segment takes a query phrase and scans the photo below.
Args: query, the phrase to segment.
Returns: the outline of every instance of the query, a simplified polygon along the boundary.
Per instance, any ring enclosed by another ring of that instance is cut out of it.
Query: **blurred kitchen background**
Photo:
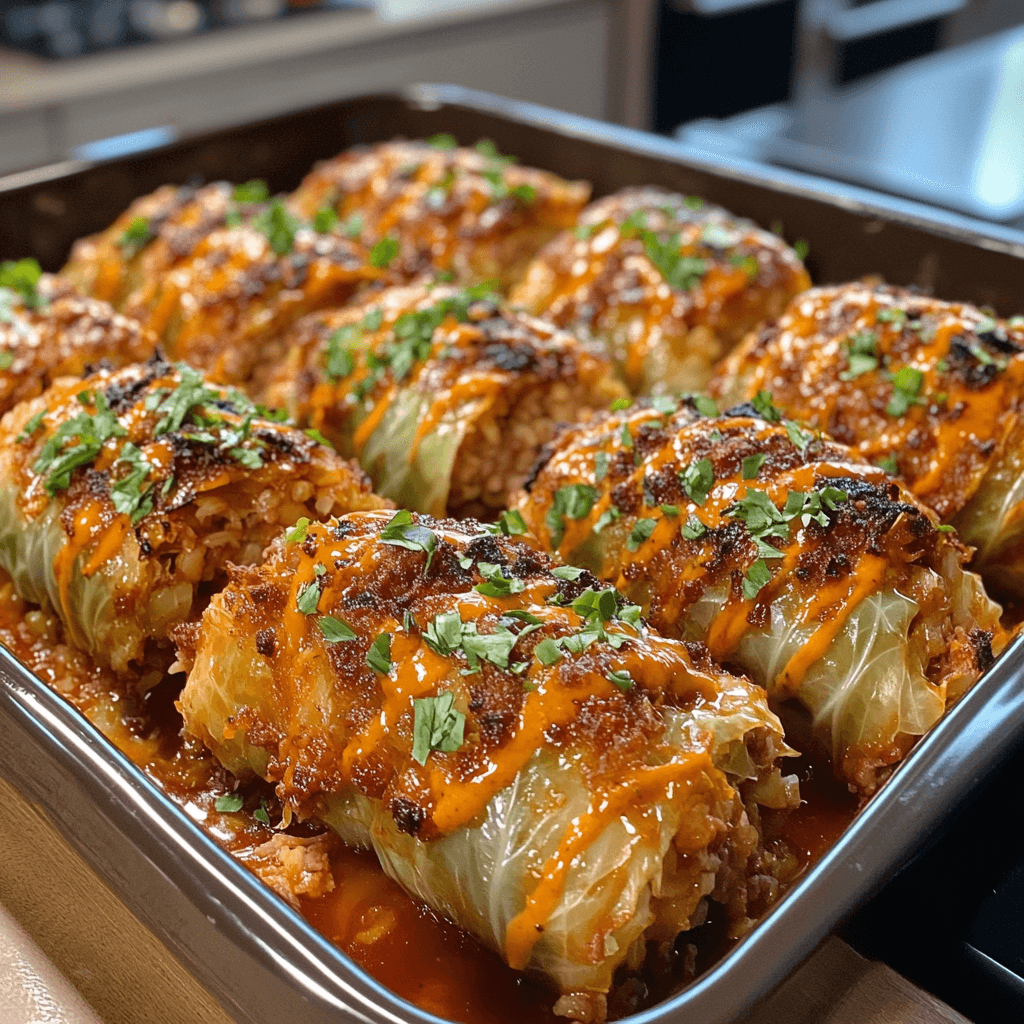
[[[901,195],[1024,230],[1024,0],[380,0],[376,3],[335,0],[95,0],[0,1],[0,174],[76,158],[95,158],[342,97],[422,81],[453,82],[669,135],[687,150],[744,164],[770,162]]]

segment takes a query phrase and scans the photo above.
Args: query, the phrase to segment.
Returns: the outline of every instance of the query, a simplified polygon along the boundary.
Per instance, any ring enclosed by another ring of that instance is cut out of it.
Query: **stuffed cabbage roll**
[[[545,460],[516,506],[544,546],[621,588],[666,635],[706,641],[713,658],[749,673],[777,705],[794,698],[808,712],[840,778],[866,795],[987,667],[1000,640],[999,607],[987,599],[978,577],[962,568],[968,551],[906,488],[848,448],[782,419],[765,392],[725,416],[700,415],[707,398],[680,402],[664,397],[565,430],[547,450]]]
[[[575,230],[561,233],[541,252],[511,296],[511,301],[582,336],[591,336],[605,343],[631,392],[640,394],[699,388],[707,382],[716,361],[758,323],[778,315],[793,296],[811,285],[797,253],[779,238],[718,207],[659,188],[630,188],[594,202],[584,211]]]
[[[155,338],[135,322],[117,314],[107,303],[81,297],[68,282],[56,276],[42,273],[36,260],[25,259],[0,264],[0,416],[18,403],[37,396],[58,377],[68,375],[81,376],[89,366],[102,363],[118,366],[148,358],[155,349]]]
[[[263,183],[253,182],[233,189],[223,182],[200,189],[163,189],[138,201],[105,233],[77,244],[64,273],[88,288],[119,294],[119,309],[154,332],[170,357],[186,361],[222,383],[246,383],[255,367],[281,358],[281,335],[300,317],[319,308],[344,306],[360,291],[378,283],[397,283],[412,275],[397,247],[368,248],[342,234],[335,220],[309,223],[296,216],[280,198],[268,200]]]
[[[377,491],[403,506],[434,514],[494,516],[524,480],[542,444],[550,438],[558,422],[579,420],[624,394],[604,354],[541,321],[503,307],[485,285],[463,290],[448,286],[418,285],[384,290],[359,307],[311,315],[284,340],[288,354],[279,366],[267,365],[268,383],[256,390],[268,404],[287,409],[297,421],[321,431],[343,454],[357,458],[373,479]]]
[[[967,304],[945,302],[900,289],[865,282],[815,289],[796,299],[778,321],[749,336],[717,372],[712,388],[728,402],[746,400],[766,387],[789,415],[827,431],[904,480],[916,496],[956,528],[964,541],[978,549],[973,565],[987,580],[1019,594],[1024,584],[1024,320],[1000,321]]]
[[[657,637],[622,598],[582,570],[562,567],[501,531],[516,528],[514,517],[491,529],[470,521],[435,520],[403,513],[355,513],[329,523],[301,525],[260,566],[231,570],[232,583],[212,600],[200,623],[178,631],[179,651],[189,675],[179,703],[188,732],[202,739],[229,771],[270,779],[290,813],[321,818],[351,844],[374,848],[385,870],[418,897],[497,951],[512,967],[538,974],[564,996],[555,1012],[599,1021],[615,967],[642,962],[646,941],[668,942],[703,919],[706,896],[725,902],[735,921],[746,916],[746,879],[759,838],[744,809],[743,798],[781,808],[799,802],[795,779],[782,776],[776,761],[789,750],[759,688],[714,668],[701,647]]]
[[[0,562],[26,601],[51,605],[65,625],[69,641],[121,675],[143,673],[144,686],[156,681],[171,661],[168,629],[199,614],[210,591],[222,583],[226,564],[256,562],[266,545],[298,516],[324,516],[387,504],[372,493],[364,473],[294,427],[268,420],[240,395],[209,386],[196,370],[169,365],[157,356],[147,364],[97,373],[81,380],[63,379],[34,400],[18,405],[0,421]]]
[[[471,284],[494,278],[504,290],[521,277],[529,260],[559,231],[572,226],[589,197],[591,188],[584,182],[568,182],[549,172],[518,166],[514,157],[502,156],[488,140],[481,140],[474,149],[458,148],[453,137],[439,134],[428,141],[396,141],[368,147],[356,147],[314,168],[290,199],[298,213],[311,218],[324,209],[336,212],[345,228],[371,245],[390,238],[406,251],[418,254],[425,264],[454,273],[457,282]]]
[[[128,304],[145,305],[145,297],[155,289],[166,272],[189,256],[207,235],[268,200],[266,186],[256,181],[234,188],[226,182],[216,182],[202,187],[165,185],[150,194],[137,198],[105,231],[76,241],[62,274],[85,293],[109,302],[120,309]]]

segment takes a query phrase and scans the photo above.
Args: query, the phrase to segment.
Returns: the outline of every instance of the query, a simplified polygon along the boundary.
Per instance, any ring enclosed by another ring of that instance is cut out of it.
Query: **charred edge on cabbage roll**
[[[297,529],[258,567],[231,570],[233,582],[211,602],[200,624],[178,632],[179,656],[190,672],[179,704],[187,725],[231,771],[270,779],[287,808],[328,822],[350,843],[373,847],[388,874],[520,968],[537,973],[563,994],[567,1014],[582,1000],[601,1012],[615,967],[643,960],[645,940],[666,943],[703,920],[705,895],[725,903],[741,931],[751,903],[746,881],[763,863],[739,790],[751,802],[786,808],[797,800],[795,779],[783,779],[775,760],[789,750],[759,688],[714,668],[702,647],[658,637],[645,626],[637,609],[583,570],[560,566],[501,531],[516,528],[515,516],[493,527],[400,513],[360,513]]]
[[[590,196],[589,184],[565,181],[548,172],[519,166],[513,157],[503,156],[485,139],[474,149],[458,148],[449,136],[440,136],[429,142],[392,142],[370,147],[356,147],[314,168],[291,198],[293,206],[309,218],[326,209],[335,211],[344,229],[371,244],[386,238],[397,241],[403,251],[418,255],[424,270],[429,266],[453,273],[457,281],[468,284],[494,278],[504,290],[521,277],[529,260],[559,231],[572,225]]]
[[[939,301],[907,290],[865,283],[815,289],[794,300],[779,321],[751,335],[720,368],[711,388],[728,402],[746,399],[767,387],[787,413],[827,431],[891,473],[901,476],[918,498],[955,526],[965,541],[978,549],[975,565],[988,581],[1016,592],[1024,583],[1024,328],[996,319],[969,305]]]
[[[987,599],[977,577],[962,570],[967,549],[903,487],[849,449],[782,418],[765,393],[721,417],[700,415],[709,399],[656,399],[567,430],[552,444],[516,507],[543,544],[615,585],[644,608],[653,625],[669,635],[706,640],[713,657],[750,673],[777,704],[795,697],[808,711],[838,775],[862,793],[871,793],[911,746],[976,679],[990,658],[993,635],[1000,644],[999,608]]]
[[[294,427],[270,420],[241,394],[210,386],[196,370],[170,365],[158,355],[145,364],[60,382],[36,399],[12,409],[0,426],[0,565],[10,573],[25,600],[51,604],[64,621],[70,641],[122,674],[147,672],[147,686],[169,665],[171,652],[165,638],[169,627],[198,613],[210,590],[221,584],[227,562],[254,562],[274,536],[298,517],[325,515],[388,504],[371,493],[364,473]]]
[[[300,323],[285,341],[288,353],[281,366],[267,366],[264,384],[257,378],[256,392],[269,404],[285,406],[296,420],[320,430],[343,454],[357,458],[371,476],[378,491],[403,506],[434,514],[494,516],[524,479],[540,448],[561,422],[579,420],[624,394],[605,356],[546,323],[504,307],[487,285],[464,289],[426,284],[387,290],[357,308],[312,315]]]
[[[24,272],[10,282],[14,287],[4,284],[5,274],[0,270],[0,416],[20,402],[37,396],[59,376],[82,376],[88,367],[99,365],[120,366],[148,358],[155,349],[155,338],[135,322],[118,314],[105,302],[81,297],[67,281],[55,276],[41,273],[34,260],[19,261]]]
[[[795,252],[779,238],[717,207],[658,188],[631,188],[597,201],[586,208],[575,230],[558,236],[539,254],[512,295],[512,301],[565,327],[602,340],[615,360],[628,387],[635,393],[665,392],[704,386],[717,359],[758,323],[780,313],[792,296],[810,286],[810,280]]]

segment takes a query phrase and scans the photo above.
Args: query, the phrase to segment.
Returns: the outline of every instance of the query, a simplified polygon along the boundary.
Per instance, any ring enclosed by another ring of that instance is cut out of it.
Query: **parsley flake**
[[[458,143],[455,137],[451,134],[442,132],[433,135],[426,139],[426,143],[436,149],[444,151],[453,150],[458,147]]]
[[[522,592],[525,585],[521,580],[504,576],[500,565],[481,561],[477,566],[480,573],[486,581],[475,586],[474,590],[485,596],[494,597],[503,597]]]
[[[338,214],[332,207],[324,207],[316,212],[313,221],[313,226],[315,231],[320,234],[327,234],[334,230],[338,222]]]
[[[639,234],[643,240],[645,254],[661,273],[666,282],[673,288],[682,291],[689,291],[699,284],[709,269],[707,260],[698,257],[683,255],[680,250],[681,238],[679,233],[673,234],[663,241],[655,233],[643,229]]]
[[[546,512],[545,523],[551,535],[553,548],[559,547],[564,535],[564,517],[576,520],[584,519],[590,514],[598,493],[595,487],[585,484],[573,484],[558,489],[554,495],[551,507]]]
[[[357,634],[348,623],[341,619],[326,615],[319,618],[318,625],[325,639],[330,643],[346,642],[358,639]]]
[[[627,670],[614,670],[608,673],[608,680],[619,689],[626,692],[634,688],[635,684]]]
[[[561,651],[555,641],[550,638],[544,638],[535,646],[533,652],[536,657],[543,665],[548,666],[556,664],[562,657]]]
[[[413,698],[414,716],[412,758],[424,766],[430,752],[434,750],[450,753],[460,749],[464,741],[465,716],[454,707],[454,695],[448,691],[435,697]]]
[[[639,548],[653,533],[657,525],[657,520],[653,518],[639,518],[635,523],[633,528],[627,539],[626,546],[632,552],[636,552]]]
[[[682,525],[680,532],[684,539],[691,540],[696,540],[703,536],[707,533],[707,528],[702,521],[692,514],[687,519],[686,523]]]
[[[223,794],[215,800],[214,806],[217,811],[223,813],[233,813],[241,810],[243,803],[243,799],[240,793]]]
[[[574,566],[558,566],[551,569],[551,575],[558,579],[569,581],[575,581],[583,574],[585,570]]]
[[[316,611],[320,595],[320,589],[317,580],[313,580],[299,591],[296,601],[296,606],[301,613],[308,616],[314,614]]]
[[[156,237],[151,230],[149,222],[146,218],[141,216],[133,219],[125,230],[116,241],[124,259],[131,260]]]
[[[757,453],[743,458],[741,469],[743,480],[752,480],[756,478],[761,467],[768,457],[763,453]]]
[[[877,335],[874,331],[863,330],[850,335],[844,346],[846,350],[848,369],[840,374],[840,380],[850,381],[863,374],[877,369],[879,364],[877,348]]]
[[[886,406],[886,412],[893,417],[901,417],[908,411],[911,405],[920,403],[919,395],[923,384],[924,375],[919,369],[909,366],[902,366],[892,375],[893,393]]]
[[[710,460],[706,457],[690,465],[680,473],[680,480],[687,495],[697,506],[703,506],[715,482],[713,466]]]
[[[302,225],[299,219],[289,212],[280,199],[274,199],[266,210],[257,215],[252,221],[252,228],[265,235],[274,253],[280,256],[292,251],[296,235]]]
[[[15,353],[11,350],[2,350],[0,353],[0,371],[10,369],[15,360]]]
[[[32,436],[42,423],[47,411],[46,409],[41,409],[26,422],[22,430],[17,436],[15,440],[20,443],[24,443]]]
[[[391,641],[391,633],[384,632],[373,641],[365,657],[366,665],[379,673],[386,675],[390,672],[392,665],[390,657]]]
[[[260,179],[254,179],[235,186],[232,196],[235,202],[245,204],[256,204],[268,202],[270,195],[266,182]]]
[[[420,550],[428,555],[423,574],[428,572],[436,549],[437,537],[430,529],[413,522],[411,514],[408,510],[399,510],[383,529],[380,539],[384,543],[410,550]]]
[[[771,581],[771,572],[765,562],[759,559],[750,566],[743,578],[742,588],[745,599],[749,601],[755,600],[761,589]]]

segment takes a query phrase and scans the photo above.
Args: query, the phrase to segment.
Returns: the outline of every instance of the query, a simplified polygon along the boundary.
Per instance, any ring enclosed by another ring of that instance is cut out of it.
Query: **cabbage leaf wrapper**
[[[425,269],[433,267],[452,275],[458,283],[471,285],[486,280],[495,280],[503,291],[521,278],[530,259],[558,232],[572,226],[591,194],[587,182],[569,182],[547,171],[517,165],[515,157],[500,154],[489,140],[482,140],[473,148],[458,147],[451,136],[441,135],[427,141],[395,141],[368,147],[355,147],[315,167],[291,196],[290,203],[303,217],[312,218],[322,211],[334,211],[345,232],[371,246],[384,241],[396,242],[402,253]]]
[[[782,776],[777,759],[791,752],[760,688],[714,667],[702,646],[658,637],[620,596],[584,571],[558,565],[523,543],[472,521],[436,520],[406,513],[353,513],[277,543],[262,566],[232,570],[232,583],[213,599],[199,626],[178,631],[179,656],[189,673],[179,704],[188,732],[202,739],[229,771],[268,778],[291,813],[323,820],[351,844],[373,848],[389,875],[498,953],[512,966],[540,976],[575,1007],[583,998],[599,1018],[616,967],[641,963],[647,941],[667,942],[704,920],[706,897],[725,903],[735,928],[747,927],[760,837],[743,804],[788,807],[799,801],[795,778]]]
[[[16,280],[20,288],[4,286],[5,271],[0,268],[0,416],[21,402],[37,396],[60,376],[82,376],[86,368],[101,363],[115,367],[149,358],[157,347],[154,336],[135,322],[116,313],[107,303],[79,295],[69,282],[55,275],[41,273],[34,260],[23,260],[7,266],[7,277],[14,265],[23,270]]]
[[[273,538],[297,519],[387,505],[371,491],[364,473],[296,428],[264,417],[243,395],[209,385],[197,371],[154,358],[147,363],[93,374],[80,380],[64,378],[34,400],[18,405],[0,421],[0,566],[10,574],[22,599],[52,607],[64,624],[69,642],[122,675],[141,674],[144,687],[158,680],[174,655],[167,637],[170,627],[198,616],[209,593],[223,583],[227,563],[254,563]]]
[[[663,393],[704,387],[718,359],[758,323],[778,315],[793,296],[811,285],[798,254],[780,238],[719,207],[656,187],[629,188],[594,202],[584,210],[575,228],[555,237],[530,265],[524,279],[511,294],[512,302],[581,336],[603,342],[630,391],[635,394]]]
[[[344,454],[357,459],[371,477],[378,492],[406,508],[438,516],[446,514],[494,517],[525,479],[540,450],[561,422],[577,421],[625,394],[603,352],[538,319],[508,309],[486,284],[465,289],[427,284],[387,289],[353,308],[311,315],[285,339],[286,358],[257,375],[255,391],[267,404],[286,408],[295,420],[318,430]]]
[[[977,679],[1005,639],[999,623],[1000,609],[986,595],[978,577],[962,568],[969,551],[904,486],[848,448],[782,417],[764,392],[751,404],[714,417],[707,398],[653,399],[564,430],[546,452],[546,460],[515,505],[543,546],[620,588],[665,635],[705,641],[714,659],[745,671],[766,690],[775,707],[794,699],[807,710],[837,775],[863,794],[871,794],[910,748]]]
[[[795,419],[826,432],[855,448],[868,460],[901,477],[915,496],[956,527],[963,541],[977,549],[972,565],[990,584],[1012,594],[1024,589],[1024,322],[999,320],[968,304],[941,301],[898,288],[859,282],[811,290],[795,299],[776,322],[752,334],[724,361],[710,387],[726,404],[750,400],[762,389],[770,390],[777,405]]]

